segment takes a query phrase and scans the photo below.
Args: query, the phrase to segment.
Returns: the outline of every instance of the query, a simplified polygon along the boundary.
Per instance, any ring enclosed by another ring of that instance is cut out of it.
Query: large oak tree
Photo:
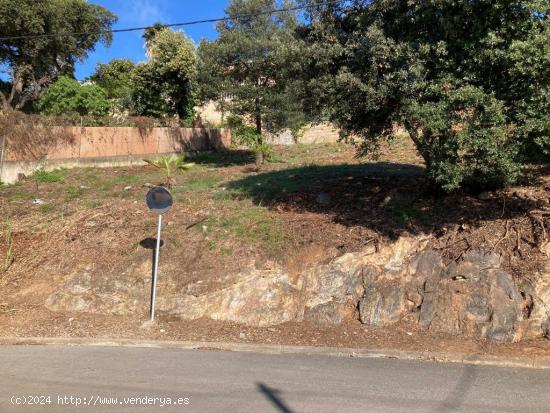
[[[4,109],[10,108],[21,109],[28,103],[37,99],[42,89],[62,75],[73,76],[75,64],[85,59],[99,41],[109,45],[112,35],[108,30],[116,20],[116,16],[105,8],[82,0],[0,0],[0,44],[0,68],[6,72],[9,81],[3,81],[0,90],[0,102]],[[61,32],[62,36],[50,36]]]
[[[310,6],[310,22],[302,28],[302,34],[309,46],[304,49],[302,70],[297,74],[304,79],[301,89],[306,108],[316,116],[327,117],[341,127],[345,134],[363,137],[365,152],[374,149],[383,139],[391,139],[396,124],[405,127],[425,161],[429,175],[435,183],[449,191],[465,185],[480,188],[509,184],[515,180],[528,148],[550,152],[550,2],[546,0],[487,0],[467,1],[445,0],[349,0],[336,5],[317,7],[318,0],[304,0],[304,4]]]

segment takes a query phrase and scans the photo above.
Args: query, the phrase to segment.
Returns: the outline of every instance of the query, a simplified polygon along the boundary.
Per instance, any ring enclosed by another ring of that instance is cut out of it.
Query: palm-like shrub
[[[194,166],[194,163],[185,163],[185,157],[183,154],[179,156],[175,155],[169,155],[161,156],[154,160],[148,159],[144,159],[145,162],[157,168],[163,172],[165,176],[165,180],[163,185],[171,189],[176,183],[175,176],[178,172],[182,173],[187,170]]]

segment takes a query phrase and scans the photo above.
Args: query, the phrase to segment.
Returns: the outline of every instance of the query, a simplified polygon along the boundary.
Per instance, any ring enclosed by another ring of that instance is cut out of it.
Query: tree
[[[174,31],[168,28],[161,28],[157,25],[143,35],[146,40],[147,51],[150,61],[137,65],[134,73],[133,111],[139,115],[158,117],[166,115],[178,115],[180,119],[189,119],[193,117],[194,99],[192,84],[196,76],[197,62],[195,47],[192,41],[182,31]]]
[[[548,117],[550,77],[549,1],[545,0],[520,1],[458,1],[358,0],[318,8],[313,0],[305,0],[310,7],[310,22],[300,30],[308,45],[303,54],[305,64],[301,75],[304,81],[300,87],[307,110],[316,116],[326,116],[343,129],[343,134],[364,137],[363,151],[373,151],[383,139],[391,139],[396,124],[405,127],[425,161],[428,173],[434,182],[449,192],[461,186],[472,186],[479,189],[509,184],[518,176],[521,149],[526,145],[535,144],[550,148]]]
[[[106,93],[100,86],[92,84],[87,84],[81,85],[76,80],[63,76],[46,89],[38,102],[38,108],[41,113],[52,115],[78,115],[83,116],[87,115],[100,116],[107,115],[111,107]]]
[[[20,109],[37,98],[45,87],[61,75],[72,75],[76,63],[86,58],[98,42],[110,43],[112,35],[107,31],[116,20],[116,16],[103,7],[89,3],[84,0],[0,0],[0,37],[11,37],[0,40],[0,67],[5,68],[9,79],[8,91],[0,87],[0,99],[4,109],[10,107]],[[63,32],[63,36],[37,36]]]
[[[116,107],[120,109],[128,109],[131,105],[131,98],[134,87],[133,79],[135,67],[134,63],[128,59],[114,59],[105,64],[99,63],[94,73],[89,79],[105,90],[108,98],[114,101]]]
[[[199,47],[199,79],[202,100],[215,100],[222,110],[238,115],[242,115],[252,120],[259,136],[266,130],[273,132],[286,127],[293,128],[303,121],[301,107],[292,94],[291,78],[287,75],[299,49],[295,33],[297,22],[296,16],[289,12],[269,14],[279,6],[292,6],[294,2],[286,1],[282,3],[275,0],[232,0],[226,11],[228,19],[217,24],[218,38],[212,42],[203,40]]]

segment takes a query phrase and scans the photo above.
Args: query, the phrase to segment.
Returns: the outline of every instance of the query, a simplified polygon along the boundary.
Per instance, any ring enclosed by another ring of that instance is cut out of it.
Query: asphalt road
[[[117,347],[5,346],[0,346],[0,412],[32,413],[37,412],[258,412],[398,412],[489,411],[550,412],[550,371],[394,360],[297,355],[276,355],[199,350]]]

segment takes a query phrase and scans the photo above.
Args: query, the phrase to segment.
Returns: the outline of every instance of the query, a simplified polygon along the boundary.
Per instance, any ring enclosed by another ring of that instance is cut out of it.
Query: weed
[[[65,180],[66,170],[62,169],[56,169],[51,171],[47,171],[43,169],[40,169],[33,174],[33,176],[37,182],[44,183],[63,183]]]
[[[42,204],[39,208],[40,212],[44,213],[48,213],[52,211],[54,207],[50,204]]]

